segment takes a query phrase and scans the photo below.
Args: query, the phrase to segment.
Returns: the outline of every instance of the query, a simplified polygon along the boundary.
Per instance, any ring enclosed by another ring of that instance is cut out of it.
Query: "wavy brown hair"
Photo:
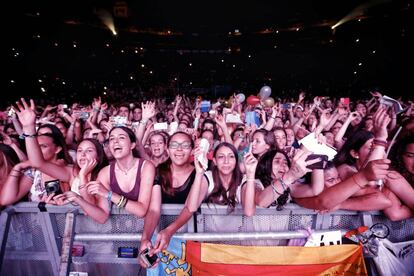
[[[237,189],[240,184],[242,179],[242,175],[239,166],[238,156],[236,148],[231,144],[226,142],[222,142],[215,148],[213,156],[216,157],[217,152],[220,148],[225,147],[229,148],[233,153],[236,160],[235,168],[232,173],[232,178],[228,190],[225,189],[223,183],[222,179],[220,177],[218,167],[213,163],[211,171],[214,183],[214,187],[212,192],[207,199],[207,203],[213,203],[223,205],[228,205],[229,214],[233,211],[237,203],[236,196]]]

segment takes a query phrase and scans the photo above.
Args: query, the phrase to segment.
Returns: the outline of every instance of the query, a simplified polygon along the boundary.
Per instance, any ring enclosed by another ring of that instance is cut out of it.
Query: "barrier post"
[[[0,238],[1,242],[0,247],[0,274],[2,270],[2,266],[4,258],[7,241],[9,229],[11,221],[11,216],[14,212],[14,210],[9,208],[1,212],[0,219]]]
[[[62,243],[62,247],[60,263],[59,275],[61,276],[65,276],[69,275],[70,270],[71,258],[71,251],[74,239],[74,235],[76,223],[76,216],[78,212],[77,210],[74,211],[66,214],[65,227],[64,231],[64,235]]]
[[[39,212],[38,214],[43,222],[41,226],[43,231],[47,249],[53,272],[54,275],[58,275],[59,270],[60,258],[60,254],[59,249],[62,248],[61,243],[59,238],[59,234],[56,221],[55,216],[47,212]]]

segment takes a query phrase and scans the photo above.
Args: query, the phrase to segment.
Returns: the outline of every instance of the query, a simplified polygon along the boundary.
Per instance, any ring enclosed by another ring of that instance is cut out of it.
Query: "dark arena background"
[[[92,96],[100,95],[114,100],[139,99],[156,93],[168,97],[177,93],[200,94],[206,97],[227,96],[234,92],[240,91],[246,94],[256,94],[262,85],[269,85],[276,97],[296,96],[302,90],[314,95],[366,96],[369,91],[378,90],[384,94],[398,96],[411,93],[412,81],[412,26],[408,23],[412,17],[412,1],[391,1],[383,0],[361,1],[184,1],[8,1],[3,4],[3,51],[2,106],[21,96],[30,96],[48,102],[82,100],[89,101]]]

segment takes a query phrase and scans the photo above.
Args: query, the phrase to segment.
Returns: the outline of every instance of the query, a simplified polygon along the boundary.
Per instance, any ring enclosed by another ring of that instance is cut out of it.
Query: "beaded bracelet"
[[[283,193],[278,192],[274,184],[272,182],[271,185],[274,193],[275,193],[279,195],[282,195],[284,193],[282,192]]]
[[[123,196],[121,196],[117,204],[116,205],[119,209],[120,207],[123,202],[125,197]]]
[[[108,210],[112,209],[111,208],[112,196],[112,191],[109,191],[107,196],[108,206]]]
[[[27,134],[23,133],[18,137],[23,140],[26,138],[36,138],[38,136],[35,132],[35,134]]]

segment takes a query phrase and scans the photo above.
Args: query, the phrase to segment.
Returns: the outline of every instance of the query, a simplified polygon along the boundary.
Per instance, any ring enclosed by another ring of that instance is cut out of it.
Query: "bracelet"
[[[17,175],[9,174],[9,176],[19,178],[21,176]]]
[[[26,138],[36,138],[38,136],[35,132],[35,134],[29,134],[21,133],[23,134],[19,135],[19,138],[23,140]]]
[[[249,181],[255,181],[255,179],[253,178],[248,178],[247,177],[246,182]]]
[[[387,147],[388,144],[387,141],[382,140],[378,139],[374,139],[373,142],[376,146],[377,145]]]
[[[20,170],[18,170],[13,168],[12,171],[15,171],[21,174],[24,173]]]
[[[93,108],[93,112],[99,112],[101,110],[98,108]]]
[[[272,182],[271,185],[271,186],[273,190],[273,192],[279,195],[282,195],[283,193],[278,192],[276,188]]]
[[[148,123],[148,120],[142,120],[138,123],[145,125]]]
[[[125,197],[123,196],[121,196],[120,199],[116,205],[118,208],[122,208],[121,207],[125,199]]]
[[[364,185],[360,185],[356,179],[355,174],[354,174],[351,176],[355,184],[361,188],[362,190],[364,187]]]
[[[121,207],[121,208],[125,208],[126,204],[128,203],[128,199],[126,198],[125,197],[125,201],[124,201],[122,206]]]
[[[276,115],[275,117],[271,116],[270,117],[270,118],[275,120],[276,119]]]
[[[112,196],[112,191],[109,191],[107,196],[108,206],[108,210],[112,209],[111,208]]]

